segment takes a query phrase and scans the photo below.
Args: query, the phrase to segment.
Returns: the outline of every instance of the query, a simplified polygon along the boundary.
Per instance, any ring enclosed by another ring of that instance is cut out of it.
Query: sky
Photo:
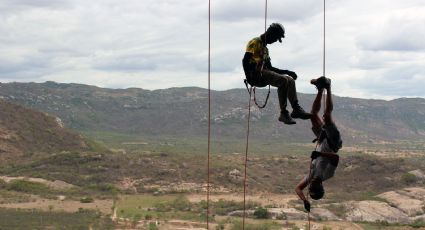
[[[0,82],[42,82],[49,81],[86,84],[109,88],[129,88],[158,89],[191,86],[208,88],[208,0],[202,0],[48,0],[0,0]],[[326,0],[326,76],[332,79],[333,93],[340,96],[381,99],[392,99],[402,97],[425,97],[425,0]],[[315,88],[309,84],[310,79],[323,75],[323,0],[268,0],[268,11],[267,24],[278,22],[285,26],[286,36],[282,43],[277,42],[268,46],[273,67],[295,71],[298,75],[297,90],[303,93],[315,93]],[[244,75],[241,62],[248,41],[264,32],[265,0],[211,0],[211,89],[224,90],[234,88],[243,88]]]

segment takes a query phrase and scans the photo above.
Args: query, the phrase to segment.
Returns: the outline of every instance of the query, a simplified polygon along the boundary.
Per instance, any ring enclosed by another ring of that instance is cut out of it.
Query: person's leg
[[[290,76],[289,78],[287,90],[288,98],[290,102],[293,109],[291,116],[293,118],[298,118],[306,120],[311,118],[311,114],[304,111],[304,109],[299,105],[299,101],[298,101],[295,83],[295,79],[294,81]]]
[[[333,102],[331,88],[330,86],[325,90],[327,91],[325,107],[324,112],[324,121],[326,124],[330,124],[333,123],[332,115],[333,107]]]
[[[297,92],[296,91],[295,80],[293,80],[290,76],[289,78],[287,90],[288,92],[288,98],[290,102],[292,107],[294,107],[294,103],[298,104]]]
[[[287,91],[289,79],[291,77],[284,75],[282,75],[272,71],[268,70],[263,70],[261,78],[261,81],[262,85],[270,85],[278,88],[278,93],[279,103],[281,111],[285,111],[286,110],[287,102],[287,95],[288,95]]]
[[[324,116],[324,123],[323,128],[326,133],[326,136],[328,141],[328,145],[332,150],[332,151],[336,153],[342,146],[342,142],[340,133],[338,129],[333,120],[332,114],[333,108],[333,99],[331,89],[330,79],[328,79],[328,83],[326,87],[327,92],[325,106],[324,113],[323,118]]]
[[[279,104],[281,111],[287,111],[286,106],[287,108],[287,89],[286,91],[285,87],[278,87],[277,91],[278,93]]]
[[[320,128],[323,124],[323,122],[320,117],[319,114],[321,107],[321,103],[323,92],[323,90],[318,90],[318,91],[314,100],[311,111],[312,116],[310,120],[311,120],[312,125],[313,129],[315,129]]]
[[[288,89],[288,84],[290,80],[292,78],[286,75],[279,74],[275,72],[268,70],[263,70],[263,73],[261,77],[261,84],[263,85],[267,85],[269,84],[273,86],[278,87],[278,94],[280,110],[281,110],[278,120],[285,123],[289,125],[296,124],[296,123],[289,114],[289,113],[286,108],[287,107]]]

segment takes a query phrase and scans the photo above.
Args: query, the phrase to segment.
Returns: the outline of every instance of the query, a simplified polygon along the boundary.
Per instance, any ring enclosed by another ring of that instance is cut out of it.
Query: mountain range
[[[153,137],[172,136],[188,138],[206,136],[208,125],[208,90],[201,88],[191,87],[148,90],[138,88],[118,89],[111,89],[79,84],[67,84],[52,82],[43,83],[0,83],[0,99],[37,110],[58,117],[68,127],[81,132],[97,131],[102,132],[112,132]],[[425,98],[401,98],[389,101],[334,96],[334,119],[342,134],[345,143],[379,142],[405,140],[414,141],[425,139]],[[249,95],[246,89],[231,89],[231,90],[211,92],[211,128],[212,138],[227,140],[240,140],[245,138],[247,122]],[[279,112],[276,91],[272,90],[271,96],[267,107],[260,110],[253,104],[251,108],[251,137],[259,141],[268,140],[276,140],[301,143],[310,142],[312,137],[310,121],[297,120],[297,125],[288,126],[277,121]],[[299,93],[300,104],[308,111],[313,101],[315,95]],[[256,91],[258,100],[264,100],[267,90],[261,89]]]

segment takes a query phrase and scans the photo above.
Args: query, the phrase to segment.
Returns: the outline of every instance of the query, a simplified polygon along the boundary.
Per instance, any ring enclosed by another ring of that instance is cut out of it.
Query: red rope
[[[313,160],[310,161],[310,166],[308,179],[311,180],[312,162]],[[311,224],[310,221],[311,221],[310,218],[310,213],[308,210],[308,226],[309,226],[308,230],[312,229],[310,227],[310,225]],[[308,189],[307,198],[306,196],[307,201],[309,201],[310,191],[310,183]],[[316,149],[317,151],[317,147],[319,145],[316,143],[315,151]]]
[[[248,112],[247,129],[246,142],[245,161],[244,165],[245,169],[244,174],[244,185],[243,204],[243,225],[242,225],[244,230],[245,225],[246,207],[246,187],[247,169],[248,154],[249,140],[250,121],[251,109],[251,100],[252,86],[249,91],[249,95],[250,95],[249,99],[248,108]]]
[[[210,0],[209,0],[208,9],[208,33],[209,31],[208,40],[208,148],[207,146],[208,150],[207,171],[207,202],[207,212],[206,216],[207,226],[207,230],[209,230],[209,205],[210,183],[210,148],[211,126],[211,94],[210,83],[211,51],[211,7]]]

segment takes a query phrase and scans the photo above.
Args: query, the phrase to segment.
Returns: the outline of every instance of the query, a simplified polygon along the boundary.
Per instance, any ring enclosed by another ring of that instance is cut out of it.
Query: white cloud
[[[116,88],[137,87],[151,89],[184,86],[207,87],[208,19],[208,2],[196,0],[130,0],[126,1],[104,0],[85,1],[81,0],[59,0],[55,1],[39,0],[0,0],[0,78],[1,82],[18,81],[43,81],[74,82]],[[425,15],[425,7],[422,0],[372,0],[360,5],[357,0],[327,0],[326,74],[333,78],[334,93],[344,96],[387,98],[406,96],[416,96],[425,97],[425,92],[420,89],[425,75]],[[314,89],[308,79],[322,75],[323,16],[322,1],[268,0],[268,22],[280,21],[286,28],[286,37],[282,42],[269,45],[273,66],[296,71],[300,77],[297,81],[297,87],[300,92],[313,93]],[[250,0],[212,0],[211,54],[212,88],[225,89],[244,86],[242,81],[244,77],[241,62],[246,43],[252,38],[261,34],[264,29],[264,1]]]

